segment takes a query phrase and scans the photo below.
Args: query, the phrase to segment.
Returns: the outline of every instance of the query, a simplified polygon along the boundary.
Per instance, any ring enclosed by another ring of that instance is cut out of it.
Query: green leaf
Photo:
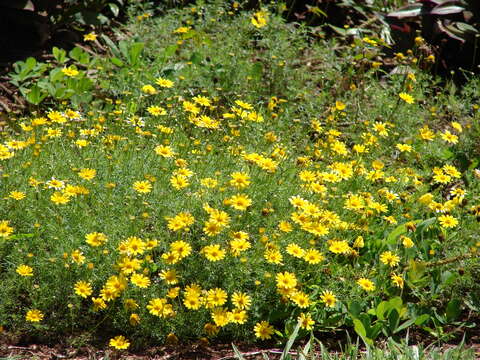
[[[284,349],[280,358],[280,360],[285,360],[298,334],[301,324],[301,323],[299,320],[294,330],[290,336]]]
[[[400,19],[419,16],[422,12],[422,7],[424,6],[420,3],[414,3],[416,4],[411,4],[401,8],[398,10],[387,14],[387,17],[392,17]]]
[[[410,280],[414,282],[420,280],[424,274],[426,269],[426,265],[422,262],[418,262],[412,259],[409,262],[409,267],[408,276]]]
[[[353,318],[357,318],[361,312],[361,304],[355,301],[351,301],[349,304],[348,309]]]
[[[198,65],[202,65],[203,57],[200,53],[196,52],[194,52],[190,57],[189,61],[198,66]]]
[[[393,332],[393,334],[395,334],[409,327],[414,324],[415,324],[416,319],[409,319],[396,328]]]
[[[360,336],[366,345],[373,345],[373,341],[367,337],[367,333],[363,323],[358,319],[353,319],[354,325],[354,329],[356,333]]]
[[[116,4],[112,3],[109,3],[108,6],[110,10],[114,16],[114,17],[118,17],[119,13],[119,8]]]
[[[442,272],[441,277],[441,286],[444,288],[446,288],[455,281],[456,277],[457,276],[453,273],[447,270],[447,271]]]
[[[101,38],[103,39],[110,49],[113,55],[114,55],[117,57],[121,57],[121,53],[119,49],[115,44],[109,37],[104,34],[100,34]]]
[[[380,321],[370,328],[368,335],[369,340],[370,339],[375,340],[380,333],[383,327],[383,325]]]
[[[407,228],[406,223],[405,223],[396,227],[393,231],[389,233],[386,239],[386,243],[392,245],[396,243],[398,237],[406,233],[408,229]],[[414,224],[418,224],[421,220],[414,220],[413,222]]]
[[[69,56],[73,59],[77,61],[82,64],[87,65],[90,61],[90,55],[86,52],[81,49],[82,48],[76,47],[69,52]]]
[[[178,48],[178,45],[170,45],[166,47],[163,54],[163,61],[165,61],[174,55]],[[200,56],[199,53],[198,55]]]
[[[399,312],[395,309],[394,309],[389,313],[388,318],[388,326],[391,333],[393,333],[396,328],[398,327],[399,321]]]
[[[431,15],[448,15],[460,13],[466,10],[465,9],[465,8],[460,6],[450,5],[439,5],[432,9],[430,12]]]
[[[232,342],[232,347],[236,358],[240,360],[246,360],[235,345]]]
[[[52,52],[54,57],[58,63],[62,64],[67,61],[66,56],[66,51],[62,49],[56,48],[58,47],[53,47]]]
[[[448,160],[454,157],[454,153],[448,149],[443,149],[440,154],[440,159],[444,160]]]
[[[312,6],[306,5],[308,12],[310,12],[320,17],[328,17],[328,15],[322,10],[318,7],[316,6]]]
[[[383,301],[379,303],[376,309],[376,315],[379,320],[383,320],[385,319],[384,314],[387,309],[387,305],[389,304],[385,301]]]
[[[457,299],[453,299],[447,304],[446,313],[446,317],[448,322],[454,321],[455,320],[460,316],[461,312],[461,300]]]
[[[424,323],[430,319],[430,315],[428,314],[423,314],[419,316],[415,319],[415,325],[420,326],[424,324]]]
[[[59,68],[54,68],[56,69],[52,69],[49,74],[49,80],[51,83],[55,83],[61,81],[65,76],[61,70],[63,70]]]
[[[403,302],[401,298],[401,297],[398,296],[393,298],[388,301],[388,309],[394,309],[400,314],[402,308]]]
[[[428,227],[435,223],[437,219],[435,218],[437,217],[433,217],[428,219],[427,219],[417,224],[415,233],[416,232],[417,234],[421,234],[425,231],[428,230]]]
[[[128,51],[128,60],[130,64],[130,65],[134,66],[138,64],[138,61],[141,53],[144,47],[144,43],[140,42],[136,43],[133,43],[130,47]]]
[[[353,318],[354,328],[355,332],[363,339],[364,337],[365,339],[367,334],[366,331],[365,327],[363,324],[359,319],[355,318],[354,320]]]
[[[253,64],[250,70],[250,73],[252,77],[258,81],[262,79],[263,75],[263,67],[262,63],[258,62],[257,62]]]
[[[124,66],[124,62],[118,58],[116,57],[112,57],[108,59],[115,65],[119,67],[123,67]]]
[[[27,101],[35,105],[38,105],[48,94],[39,87],[35,84],[26,95],[25,97]]]
[[[313,334],[311,332],[309,341],[305,344],[304,348],[298,352],[298,360],[307,360],[307,358],[309,355],[311,347],[311,345],[314,339]]]

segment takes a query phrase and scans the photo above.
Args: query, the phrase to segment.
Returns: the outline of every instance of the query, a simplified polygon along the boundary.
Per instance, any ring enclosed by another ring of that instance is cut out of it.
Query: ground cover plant
[[[0,149],[2,206],[0,212],[0,324],[8,334],[46,341],[68,336],[78,342],[98,342],[118,349],[194,339],[249,340],[288,339],[300,321],[299,337],[313,330],[321,337],[351,330],[370,346],[380,336],[399,340],[407,329],[420,329],[443,342],[477,325],[479,306],[479,165],[478,80],[474,78],[462,89],[443,84],[420,70],[435,60],[421,55],[422,37],[408,53],[396,54],[394,75],[380,70],[383,41],[378,37],[321,40],[301,24],[287,23],[280,17],[285,8],[277,4],[257,10],[242,11],[241,4],[219,2],[172,10],[160,18],[139,14],[116,40],[89,34],[111,50],[110,57],[75,65],[74,55],[48,67],[58,78],[59,95],[47,85],[37,86],[49,100],[49,109],[39,107],[4,130]],[[80,94],[76,81],[90,80]],[[91,103],[84,93],[99,93]]]

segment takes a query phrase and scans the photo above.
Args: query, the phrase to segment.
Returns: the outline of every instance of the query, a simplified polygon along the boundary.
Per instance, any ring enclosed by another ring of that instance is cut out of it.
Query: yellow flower
[[[22,276],[33,276],[33,270],[30,266],[26,265],[19,265],[16,270],[17,273]]]
[[[79,171],[78,175],[82,178],[86,180],[91,180],[95,177],[97,173],[95,169],[85,168]]]
[[[90,283],[83,281],[78,281],[75,285],[74,287],[75,293],[76,294],[84,298],[86,298],[90,295],[92,294],[92,288],[90,284]]]
[[[148,309],[150,314],[161,317],[165,317],[165,308],[167,304],[167,300],[163,298],[155,298],[151,300],[147,306],[147,310]]]
[[[55,192],[51,195],[50,200],[53,202],[58,205],[61,204],[65,204],[69,202],[70,201],[70,197],[66,195],[59,192]]]
[[[130,343],[124,336],[120,335],[114,338],[110,339],[109,344],[109,346],[113,347],[113,348],[121,350],[122,349],[127,349],[130,345]]]
[[[142,274],[137,273],[133,273],[130,279],[131,283],[141,288],[147,288],[150,284],[150,279],[146,276]]]
[[[177,275],[175,270],[164,270],[159,274],[160,278],[164,280],[168,285],[173,285],[177,283],[178,281]]]
[[[315,322],[311,317],[310,313],[304,314],[306,313],[301,313],[299,317],[297,319],[300,323],[300,327],[303,329],[308,330],[312,330],[315,323]]]
[[[226,303],[227,299],[227,292],[222,289],[218,288],[214,288],[216,289],[211,289],[207,292],[206,297],[208,307],[211,307],[222,306]]]
[[[449,131],[448,130],[441,134],[441,138],[445,141],[449,143],[456,144],[458,143],[458,136],[453,134]]]
[[[232,179],[229,182],[230,185],[237,188],[243,188],[247,187],[250,183],[250,179],[249,175],[244,173],[238,172],[234,172],[230,174],[230,175]]]
[[[93,310],[96,311],[104,309],[108,306],[107,305],[104,300],[105,299],[93,297],[91,299],[93,303]]]
[[[400,258],[397,255],[390,251],[384,251],[380,256],[380,260],[383,264],[388,265],[391,267],[395,267],[400,262]]]
[[[334,240],[330,242],[329,249],[332,252],[336,254],[340,254],[349,253],[351,249],[350,248],[347,241],[343,240],[342,241],[338,240]]]
[[[83,41],[95,41],[97,39],[97,35],[93,32],[91,32],[89,33],[84,35],[83,39],[85,40]]]
[[[143,85],[141,89],[142,92],[147,94],[149,95],[153,95],[157,93],[157,90],[151,85]]]
[[[155,82],[155,83],[161,87],[168,88],[172,88],[174,84],[174,82],[170,80],[162,78],[157,78]]]
[[[244,324],[247,320],[247,313],[245,310],[237,309],[239,308],[232,310],[230,314],[231,320],[231,322],[238,324]]]
[[[78,147],[81,148],[88,146],[89,144],[88,140],[84,139],[77,139],[79,140],[75,140],[77,141],[75,142]]]
[[[140,193],[147,193],[151,192],[152,188],[152,187],[151,183],[147,180],[143,181],[138,181],[134,182],[133,187],[134,190]]]
[[[255,13],[254,14],[251,19],[251,22],[255,27],[260,28],[261,28],[267,25],[268,19],[268,13],[264,11],[259,11]]]
[[[180,175],[174,175],[170,178],[170,182],[173,187],[178,190],[182,189],[189,186],[190,184],[186,176]]]
[[[375,286],[373,282],[370,280],[362,277],[358,281],[357,279],[357,283],[363,289],[367,291],[373,291],[375,290]]]
[[[244,293],[240,292],[234,292],[231,297],[232,303],[236,308],[243,310],[247,310],[250,308],[251,304],[251,297],[248,295]]]
[[[458,220],[454,217],[450,215],[443,215],[438,218],[438,219],[442,227],[447,228],[452,228],[458,225]]]
[[[274,328],[266,321],[261,321],[254,326],[254,330],[255,334],[256,337],[261,339],[262,340],[270,339],[272,337],[270,336],[274,334]]]
[[[401,152],[411,152],[412,150],[412,146],[411,146],[407,144],[396,144],[396,148]]]
[[[12,191],[9,193],[9,197],[15,200],[21,200],[25,198],[26,196],[27,195],[23,192],[19,191]]]
[[[321,301],[327,306],[332,308],[335,307],[336,301],[337,301],[335,296],[332,292],[328,291],[323,291],[323,293],[320,298],[321,298]]]
[[[202,251],[206,258],[210,261],[215,262],[221,260],[225,257],[225,250],[221,249],[220,245],[216,244],[212,245],[208,245],[203,248]]]
[[[414,243],[411,238],[407,237],[402,235],[401,237],[400,235],[400,240],[402,240],[402,245],[406,248],[412,248],[414,245]]]
[[[64,74],[69,77],[74,77],[78,75],[79,73],[79,71],[73,66],[71,66],[67,68],[64,68],[60,71]]]
[[[27,311],[26,316],[26,320],[32,322],[38,322],[44,319],[44,315],[41,311],[36,309],[32,309],[32,310]]]
[[[391,278],[394,285],[400,288],[403,288],[404,284],[404,280],[403,280],[402,276],[397,275],[392,273]]]
[[[298,245],[294,243],[290,243],[287,247],[286,250],[289,255],[299,258],[302,258],[304,255],[305,251]]]
[[[172,157],[176,154],[170,146],[159,145],[157,146],[156,146],[154,150],[156,153],[156,154],[166,158],[168,158]]]
[[[129,323],[133,326],[137,326],[140,322],[140,316],[136,313],[132,313],[129,318]]]
[[[92,233],[86,234],[85,237],[87,244],[88,244],[95,247],[103,245],[107,240],[106,234],[95,232]]]
[[[297,284],[297,280],[295,274],[293,273],[287,272],[283,272],[285,273],[278,273],[276,276],[277,287],[279,288],[283,288],[288,289],[295,288]]]
[[[399,94],[399,97],[404,101],[409,104],[413,104],[414,102],[414,98],[410,95],[404,92],[403,92]]]
[[[157,116],[166,115],[167,113],[165,109],[161,107],[157,106],[151,106],[147,108],[147,112],[151,114],[152,115]]]
[[[317,264],[323,260],[324,258],[323,254],[319,251],[316,249],[309,249],[305,251],[303,258],[307,263],[312,264]]]
[[[238,195],[234,195],[230,198],[225,200],[224,202],[228,205],[229,205],[235,209],[239,210],[244,211],[252,204],[252,200],[246,195],[242,194],[236,194]]]

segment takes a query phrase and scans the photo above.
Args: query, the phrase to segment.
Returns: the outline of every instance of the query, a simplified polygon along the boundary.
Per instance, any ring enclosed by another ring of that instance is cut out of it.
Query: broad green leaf
[[[398,313],[400,313],[402,308],[403,303],[402,299],[398,296],[393,298],[388,301],[388,309],[393,309],[397,310]]]
[[[409,263],[409,267],[408,276],[410,280],[414,282],[420,280],[424,274],[426,269],[426,265],[422,262],[418,262],[412,259],[411,259]]]
[[[430,315],[426,314],[423,314],[419,316],[415,319],[415,325],[420,326],[424,324],[424,323],[430,319]]]
[[[366,330],[363,324],[359,319],[355,318],[356,319],[353,319],[355,333],[356,332],[360,337],[365,338],[366,338],[367,332],[366,334]]]
[[[130,47],[128,51],[128,60],[130,64],[134,66],[137,65],[140,55],[144,47],[144,43],[140,42],[138,43],[133,43]]]
[[[123,67],[124,66],[124,62],[118,58],[116,57],[112,57],[108,59],[115,65],[119,67]]]
[[[34,85],[26,95],[25,98],[26,96],[27,101],[35,105],[38,105],[48,94],[37,86],[38,85]]]
[[[108,6],[110,10],[114,16],[114,17],[118,17],[119,13],[119,8],[116,4],[112,3],[109,3]]]
[[[163,54],[164,60],[165,61],[169,58],[173,56],[178,48],[178,45],[170,45],[166,47]]]
[[[53,46],[52,53],[54,57],[58,63],[62,64],[67,60],[66,57],[66,51],[62,49],[56,48],[58,47],[54,47]]]
[[[352,301],[349,303],[348,310],[352,316],[353,317],[355,318],[358,317],[361,312],[361,306],[358,302],[354,301]]]
[[[416,227],[416,232],[417,234],[421,234],[426,230],[428,230],[428,227],[435,223],[436,221],[436,217],[432,217],[432,218],[427,219],[418,223]]]
[[[388,303],[385,301],[383,301],[379,303],[376,309],[376,315],[379,320],[384,320],[384,314],[387,309],[387,307]]]
[[[461,313],[461,300],[457,299],[452,299],[447,305],[446,312],[446,316],[448,323],[457,319]]]
[[[388,326],[391,333],[393,333],[396,328],[398,327],[399,321],[399,311],[398,313],[396,309],[394,309],[389,313],[388,318]]]

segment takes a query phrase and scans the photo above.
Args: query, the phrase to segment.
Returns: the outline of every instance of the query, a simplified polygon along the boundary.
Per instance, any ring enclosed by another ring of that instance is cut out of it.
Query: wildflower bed
[[[0,211],[0,323],[6,331],[42,338],[83,334],[119,349],[178,338],[267,339],[289,335],[299,319],[302,330],[333,331],[352,328],[369,344],[379,335],[393,336],[415,325],[441,338],[445,324],[469,325],[464,314],[478,312],[478,246],[479,189],[478,116],[474,95],[479,85],[474,78],[461,94],[454,89],[437,90],[433,79],[419,69],[415,52],[397,57],[399,65],[408,66],[409,72],[379,81],[380,39],[358,39],[346,47],[333,40],[313,42],[307,30],[284,23],[274,8],[256,14],[218,5],[176,10],[157,20],[142,15],[128,27],[135,36],[127,41],[146,44],[139,62],[127,67],[116,60],[100,59],[96,81],[110,97],[90,104],[57,103],[49,109],[20,119],[18,132],[6,129],[0,150],[2,207]],[[64,75],[75,81],[79,69]],[[320,65],[312,67],[310,57]]]

